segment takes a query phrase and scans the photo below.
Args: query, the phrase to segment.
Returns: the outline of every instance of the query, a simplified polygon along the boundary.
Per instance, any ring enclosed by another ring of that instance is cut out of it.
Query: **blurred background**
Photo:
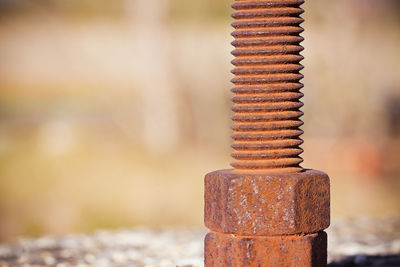
[[[0,243],[22,235],[60,234],[74,232],[89,232],[101,228],[172,225],[203,225],[203,177],[207,172],[229,167],[230,140],[231,54],[230,0],[189,1],[185,0],[0,0]],[[306,1],[304,19],[304,84],[304,167],[322,170],[330,174],[332,186],[332,216],[337,217],[400,215],[400,1],[392,0],[320,0]]]

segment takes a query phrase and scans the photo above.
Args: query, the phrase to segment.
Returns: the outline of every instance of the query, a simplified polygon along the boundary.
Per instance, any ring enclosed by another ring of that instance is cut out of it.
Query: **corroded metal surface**
[[[245,235],[283,235],[309,233],[321,231],[329,226],[330,219],[329,212],[329,179],[327,175],[320,171],[310,170],[298,173],[269,175],[235,173],[237,172],[231,170],[220,170],[205,175],[205,226],[215,232]]]
[[[205,224],[211,231],[205,238],[205,266],[325,266],[327,254],[325,229],[330,223],[330,210],[329,177],[321,171],[305,170],[299,165],[302,161],[300,155],[303,151],[300,147],[303,141],[300,136],[303,132],[299,127],[304,123],[299,119],[303,114],[300,110],[303,104],[300,99],[303,95],[299,90],[304,86],[299,82],[303,77],[300,72],[303,67],[299,62],[304,58],[299,54],[303,49],[300,43],[304,40],[299,34],[304,30],[299,26],[303,21],[300,15],[304,12],[300,7],[304,0],[236,0],[232,7],[236,10],[232,16],[236,21],[232,24],[235,30],[231,35],[236,39],[231,43],[235,48],[232,53],[235,57],[232,63],[235,67],[232,72],[235,76],[232,80],[234,87],[232,127],[233,135],[232,170],[222,170],[210,173],[205,177]]]
[[[256,267],[287,266],[325,266],[327,263],[327,237],[325,232],[318,233],[300,236],[239,236],[210,232],[205,239],[205,253],[207,256],[205,259],[205,266],[252,266]]]
[[[232,118],[234,132],[232,136],[234,149],[232,166],[237,169],[252,169],[273,170],[281,172],[287,172],[300,171],[301,156],[302,150],[299,146],[303,141],[298,137],[303,133],[299,128],[303,123],[299,118],[304,114],[298,109],[304,104],[299,100],[303,95],[299,90],[304,86],[299,82],[303,77],[299,72],[303,67],[299,62],[304,58],[298,53],[303,50],[299,43],[304,40],[299,34],[304,30],[299,26],[303,21],[300,15],[303,11],[299,6],[305,1],[299,0],[284,0],[270,1],[236,1],[232,7],[237,11],[231,16],[236,19],[232,25],[235,29],[232,34],[236,39],[231,43],[235,48],[232,54],[236,57],[231,63],[236,67],[231,71],[235,76],[232,80],[235,86],[232,91],[235,95],[232,100],[234,114]]]

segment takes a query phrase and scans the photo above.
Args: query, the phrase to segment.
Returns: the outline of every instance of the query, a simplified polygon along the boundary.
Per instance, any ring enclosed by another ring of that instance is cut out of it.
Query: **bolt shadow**
[[[356,255],[348,256],[344,258],[332,262],[327,266],[330,267],[376,267],[400,267],[400,254],[380,255],[372,255],[358,254]]]

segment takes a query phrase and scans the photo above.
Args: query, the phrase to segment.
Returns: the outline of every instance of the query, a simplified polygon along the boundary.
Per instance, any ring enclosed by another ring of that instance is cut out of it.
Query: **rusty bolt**
[[[329,225],[330,217],[329,177],[320,171],[302,169],[300,165],[302,161],[300,155],[303,151],[300,147],[303,141],[299,138],[303,132],[299,127],[304,123],[299,119],[303,114],[300,110],[303,104],[299,99],[304,95],[299,91],[303,86],[299,81],[304,77],[299,73],[303,67],[300,62],[303,58],[299,53],[304,49],[300,44],[303,39],[299,34],[304,30],[299,26],[304,20],[299,16],[304,12],[300,7],[304,0],[236,0],[232,6],[235,10],[232,16],[235,20],[232,25],[235,29],[232,35],[235,39],[232,44],[235,48],[232,53],[235,57],[232,63],[235,67],[231,72],[236,76],[232,79],[233,85],[233,137],[232,169],[215,171],[206,175],[205,182],[205,224],[210,230],[205,239],[205,266],[326,266],[327,237],[324,231]]]

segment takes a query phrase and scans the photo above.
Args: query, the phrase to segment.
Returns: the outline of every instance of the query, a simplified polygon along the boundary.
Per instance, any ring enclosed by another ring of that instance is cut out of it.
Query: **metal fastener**
[[[300,136],[303,132],[299,127],[304,123],[299,119],[303,114],[300,110],[303,104],[300,99],[303,95],[299,90],[304,86],[299,81],[304,77],[299,73],[303,67],[299,62],[304,58],[299,54],[304,48],[299,44],[304,40],[299,34],[304,30],[299,26],[304,20],[299,16],[304,12],[300,7],[304,0],[236,0],[232,6],[235,10],[232,16],[235,20],[232,44],[235,48],[232,54],[236,57],[231,63],[236,67],[231,71],[235,76],[232,80],[234,87],[232,127],[233,131],[233,169],[215,171],[206,175],[205,182],[205,224],[210,230],[205,239],[205,266],[325,266],[327,258],[327,239],[324,230],[329,226],[330,212],[329,177],[320,171],[306,170],[301,167],[302,140]]]

